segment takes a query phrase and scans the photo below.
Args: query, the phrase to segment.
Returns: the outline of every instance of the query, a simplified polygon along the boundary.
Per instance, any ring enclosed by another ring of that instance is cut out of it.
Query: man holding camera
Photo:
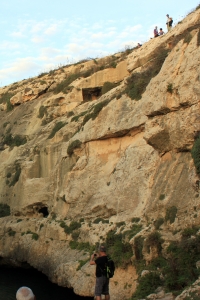
[[[101,245],[99,248],[99,253],[97,254],[95,253],[91,255],[90,264],[91,265],[96,265],[96,277],[95,294],[96,300],[100,300],[102,299],[101,296],[102,294],[105,295],[105,300],[110,300],[109,289],[109,278],[107,278],[106,269],[107,257],[106,250],[105,246]]]

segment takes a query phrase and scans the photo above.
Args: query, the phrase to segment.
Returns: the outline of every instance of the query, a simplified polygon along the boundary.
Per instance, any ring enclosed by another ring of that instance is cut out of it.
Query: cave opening
[[[94,88],[86,88],[82,89],[83,101],[85,102],[95,100],[99,98],[102,94],[102,87],[96,87]]]
[[[16,292],[20,287],[25,286],[31,288],[36,297],[37,300],[64,300],[68,299],[73,300],[82,300],[80,299],[90,300],[94,297],[84,297],[76,295],[73,290],[65,287],[58,286],[57,284],[53,283],[48,280],[47,276],[30,266],[27,263],[25,268],[9,266],[7,265],[0,265],[0,299],[15,299]]]
[[[43,217],[46,218],[47,218],[49,214],[48,209],[48,207],[44,207],[40,208],[38,212],[43,214]]]

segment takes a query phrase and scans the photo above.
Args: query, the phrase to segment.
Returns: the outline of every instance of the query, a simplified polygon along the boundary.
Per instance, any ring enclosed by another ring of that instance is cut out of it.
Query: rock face
[[[200,131],[200,58],[199,54],[200,34],[199,24],[200,10],[198,9],[164,36],[151,40],[138,49],[102,59],[83,62],[72,66],[67,66],[49,73],[1,89],[0,133],[1,137],[0,160],[0,210],[1,214],[0,223],[0,256],[20,262],[25,261],[45,274],[55,283],[72,288],[79,295],[92,296],[94,288],[94,267],[90,266],[89,261],[91,246],[105,241],[111,230],[117,234],[132,230],[134,221],[138,230],[125,241],[134,249],[134,240],[137,235],[146,238],[148,234],[155,231],[155,222],[162,219],[163,252],[168,243],[181,237],[172,235],[174,231],[180,231],[185,228],[200,225],[199,216],[199,181],[190,151],[193,146],[196,134]],[[134,250],[128,264],[117,264],[117,269],[114,277],[111,281],[110,288],[113,300],[129,299],[136,289],[138,275],[134,263],[138,255]],[[169,51],[160,71],[155,74],[142,92],[140,100],[131,99],[127,84],[129,76],[141,74],[156,58],[158,52],[163,49]],[[152,245],[150,250],[143,248],[143,254],[147,264],[158,254]],[[176,212],[173,223],[166,218],[166,212],[171,208],[175,208]],[[1,211],[6,203],[12,213],[6,215]],[[159,299],[173,299],[173,294],[167,294]],[[157,294],[151,294],[149,299],[157,299]],[[84,247],[90,245],[90,250]]]

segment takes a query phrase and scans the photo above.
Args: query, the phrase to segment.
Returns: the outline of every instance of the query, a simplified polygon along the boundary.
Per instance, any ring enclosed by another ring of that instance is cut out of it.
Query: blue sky
[[[39,75],[40,73],[49,71],[63,65],[87,58],[96,58],[116,53],[123,50],[127,47],[133,47],[139,42],[143,43],[153,36],[153,30],[155,25],[166,30],[166,13],[173,17],[175,23],[184,17],[194,8],[200,3],[200,0],[169,0],[165,1],[149,0],[103,0],[99,1],[89,0],[76,0],[72,1],[62,0],[53,1],[47,0],[1,0],[0,21],[1,30],[0,49],[0,87],[7,85],[20,80]]]

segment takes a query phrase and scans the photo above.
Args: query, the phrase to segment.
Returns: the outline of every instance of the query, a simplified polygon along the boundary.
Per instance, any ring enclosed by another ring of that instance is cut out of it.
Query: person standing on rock
[[[96,265],[96,277],[95,294],[96,300],[100,300],[102,299],[101,296],[102,294],[105,295],[105,300],[110,300],[109,289],[109,278],[107,278],[105,268],[105,266],[107,262],[107,257],[106,250],[105,246],[101,245],[99,248],[99,252],[97,255],[96,253],[91,255],[90,264],[91,265]]]
[[[27,287],[23,287],[19,288],[16,294],[16,300],[36,300],[36,298],[31,289]]]
[[[170,16],[169,18],[169,14],[165,15],[167,16],[167,22],[166,23],[168,31],[170,31],[172,27],[173,20]]]

